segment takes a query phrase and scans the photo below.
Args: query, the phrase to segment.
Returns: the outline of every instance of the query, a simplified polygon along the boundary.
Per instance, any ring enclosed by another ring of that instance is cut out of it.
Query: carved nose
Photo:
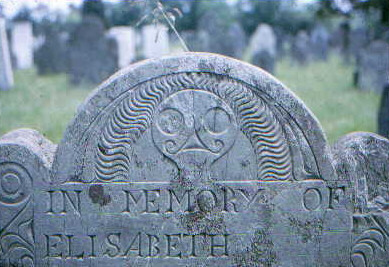
[[[208,151],[201,142],[198,137],[196,133],[193,133],[188,139],[183,148],[183,151],[187,151],[202,150]]]

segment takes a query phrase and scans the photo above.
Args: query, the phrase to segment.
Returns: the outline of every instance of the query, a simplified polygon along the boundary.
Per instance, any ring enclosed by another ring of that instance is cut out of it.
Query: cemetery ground
[[[284,59],[277,64],[276,77],[295,93],[311,110],[319,120],[325,131],[329,142],[333,143],[341,136],[353,131],[364,131],[377,132],[377,116],[380,96],[376,93],[358,91],[353,85],[353,73],[354,67],[350,65],[344,65],[339,57],[333,54],[327,62],[314,62],[304,66],[292,65],[289,59]],[[73,117],[77,108],[95,86],[83,85],[76,87],[68,82],[66,75],[58,75],[38,76],[34,69],[15,72],[15,86],[13,90],[0,92],[0,135],[17,128],[30,128],[37,129],[54,143],[59,143],[66,126]]]

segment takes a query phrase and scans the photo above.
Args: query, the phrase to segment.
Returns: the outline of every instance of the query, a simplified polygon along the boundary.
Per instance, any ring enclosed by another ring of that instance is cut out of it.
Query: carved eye
[[[158,119],[158,123],[159,129],[163,132],[167,134],[173,135],[178,133],[182,131],[185,127],[184,122],[184,118],[182,114],[178,111],[174,109],[169,108],[162,111]]]
[[[210,132],[212,133],[219,134],[224,132],[229,128],[231,121],[230,122],[230,117],[227,112],[223,109],[218,107],[208,110],[207,112],[203,119],[205,128]]]

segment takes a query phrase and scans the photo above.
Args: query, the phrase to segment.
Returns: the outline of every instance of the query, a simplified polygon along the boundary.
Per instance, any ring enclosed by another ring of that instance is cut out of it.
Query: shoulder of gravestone
[[[364,132],[353,132],[342,137],[330,148],[333,156],[333,164],[339,176],[348,179],[356,179],[356,175],[368,176],[368,172],[380,173],[386,168],[389,163],[389,140],[384,137],[374,133]]]
[[[0,164],[6,164],[11,163],[20,165],[28,171],[33,177],[34,175],[45,176],[39,178],[48,179],[51,167],[57,147],[57,146],[47,139],[37,131],[32,129],[16,129],[0,137]]]

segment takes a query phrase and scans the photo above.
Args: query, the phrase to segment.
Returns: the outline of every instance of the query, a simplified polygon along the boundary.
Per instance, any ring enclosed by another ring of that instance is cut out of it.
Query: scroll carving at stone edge
[[[48,169],[51,163],[55,147],[48,141],[35,131],[26,129],[20,129],[9,133],[3,136],[0,140],[0,244],[0,265],[11,266],[34,266],[33,201],[33,183],[36,179],[45,181],[48,177]]]
[[[389,140],[381,136],[371,133],[358,132],[347,135],[339,139],[333,147],[334,161],[335,168],[339,177],[350,181],[353,193],[354,213],[353,223],[354,243],[351,254],[351,259],[353,266],[357,267],[380,266],[389,266],[389,259],[388,255],[389,251]]]

